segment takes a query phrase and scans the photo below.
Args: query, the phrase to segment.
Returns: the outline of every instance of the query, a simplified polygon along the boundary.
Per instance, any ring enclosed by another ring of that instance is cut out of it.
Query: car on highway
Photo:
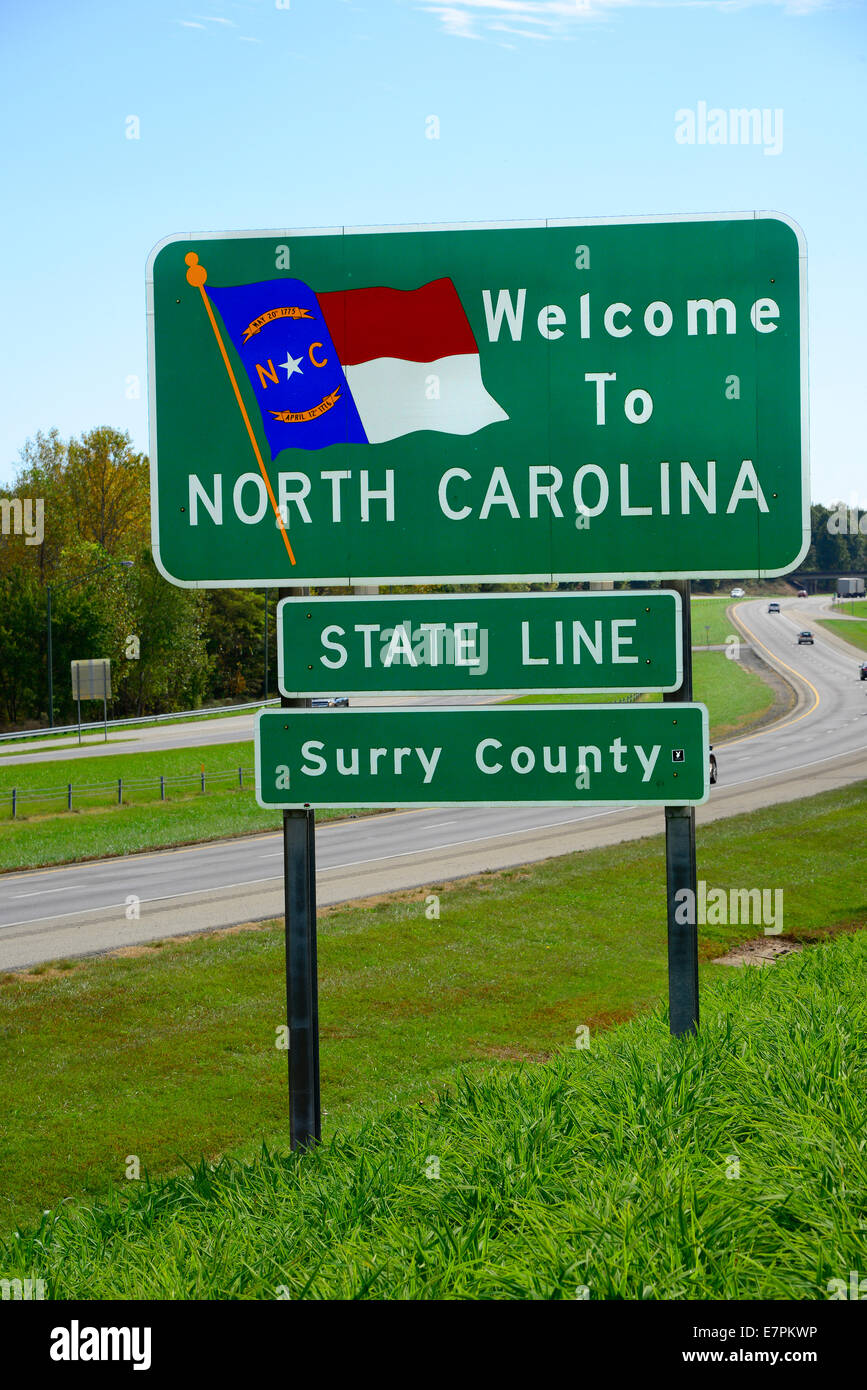
[[[731,590],[731,597],[736,598],[740,598],[745,596],[745,591],[741,587],[736,587]]]
[[[709,777],[710,785],[716,785],[718,777],[717,762],[713,749],[713,746],[709,747]]]
[[[767,611],[769,613],[780,613],[781,610],[779,602],[773,601],[769,603]]]
[[[804,630],[799,633],[797,640],[798,645],[805,644],[814,644],[814,638],[812,632],[808,630]]]
[[[332,696],[330,697],[316,697],[311,699],[311,708],[325,708],[348,707],[350,699],[346,696]]]
[[[867,680],[867,662],[863,662],[860,667],[860,678],[862,681]]]
[[[804,589],[800,589],[797,593],[797,598],[807,598],[809,593]]]

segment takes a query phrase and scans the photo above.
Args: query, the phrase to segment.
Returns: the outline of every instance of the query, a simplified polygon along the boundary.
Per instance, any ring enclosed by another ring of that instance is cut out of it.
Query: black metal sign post
[[[691,806],[665,806],[668,958],[670,1031],[674,1037],[697,1031],[699,1021],[696,845],[695,840],[695,808]],[[662,697],[667,702],[690,702],[693,695],[690,597],[691,580],[671,581],[667,586],[680,592],[682,607],[683,680],[680,688]],[[677,893],[685,889],[692,895],[678,902]]]
[[[315,871],[315,814],[313,810],[287,810],[283,815],[287,1022],[289,1030],[289,1084],[290,1144],[292,1149],[304,1149],[321,1138],[320,1104]]]
[[[311,809],[283,811],[284,890],[287,1018],[289,1037],[288,1071],[290,1126],[290,1148],[307,1149],[321,1139],[316,921],[315,843],[315,812]],[[310,700],[281,698],[282,708],[309,708]],[[282,597],[307,590],[283,590]]]

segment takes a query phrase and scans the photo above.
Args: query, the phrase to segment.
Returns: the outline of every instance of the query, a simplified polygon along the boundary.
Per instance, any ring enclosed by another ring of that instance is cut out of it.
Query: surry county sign
[[[770,575],[790,571],[805,554],[809,538],[805,369],[805,250],[802,232],[783,215],[748,214],[706,217],[178,236],[155,247],[148,268],[153,549],[162,574],[180,585],[325,585]]]
[[[495,706],[327,710],[263,710],[258,714],[256,736],[256,794],[260,805],[267,808],[452,805],[698,804],[708,796],[707,711],[701,704],[679,704]]]

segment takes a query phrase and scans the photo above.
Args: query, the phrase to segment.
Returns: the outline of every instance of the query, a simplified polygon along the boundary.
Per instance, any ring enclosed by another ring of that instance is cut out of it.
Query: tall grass
[[[843,936],[765,969],[747,968],[706,989],[699,1036],[673,1042],[663,1010],[592,1038],[589,1049],[564,1052],[550,1063],[489,1072],[476,1067],[430,1105],[390,1112],[385,1118],[335,1135],[308,1157],[262,1152],[252,1163],[197,1163],[181,1178],[129,1184],[129,1193],[80,1208],[62,1205],[0,1247],[0,1273],[45,1278],[53,1298],[172,1298],[573,1299],[587,1289],[591,1299],[824,1299],[829,1281],[866,1268],[865,1199],[867,1192],[867,943],[861,934]]]

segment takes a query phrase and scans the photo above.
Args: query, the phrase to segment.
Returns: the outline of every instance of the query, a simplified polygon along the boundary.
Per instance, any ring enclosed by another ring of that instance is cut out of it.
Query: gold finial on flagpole
[[[207,279],[207,271],[204,266],[199,264],[199,258],[197,252],[191,251],[186,254],[185,258],[185,262],[189,268],[186,273],[187,280],[190,285],[197,288],[201,288],[205,283]]]

